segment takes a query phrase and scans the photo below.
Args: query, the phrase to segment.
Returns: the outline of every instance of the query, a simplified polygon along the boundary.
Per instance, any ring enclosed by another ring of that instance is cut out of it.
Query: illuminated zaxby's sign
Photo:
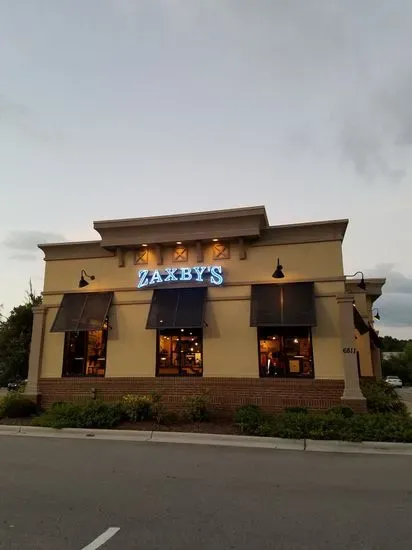
[[[224,280],[222,267],[218,265],[211,266],[201,266],[177,268],[171,267],[160,270],[138,270],[138,281],[137,288],[141,288],[159,285],[164,285],[182,282],[206,283],[212,285],[219,286],[223,284]]]

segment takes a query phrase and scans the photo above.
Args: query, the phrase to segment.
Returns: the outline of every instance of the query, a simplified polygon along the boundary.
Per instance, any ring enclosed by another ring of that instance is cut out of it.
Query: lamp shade
[[[82,275],[79,281],[78,287],[81,288],[83,288],[89,285],[89,284]]]
[[[283,272],[283,267],[280,263],[279,258],[278,259],[276,268],[272,276],[272,278],[279,279],[284,278],[285,276]]]

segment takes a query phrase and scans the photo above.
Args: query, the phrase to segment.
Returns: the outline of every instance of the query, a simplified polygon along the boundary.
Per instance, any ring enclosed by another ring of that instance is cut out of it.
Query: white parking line
[[[110,527],[103,533],[88,545],[83,548],[82,550],[96,550],[102,546],[120,530],[120,528],[116,527]]]

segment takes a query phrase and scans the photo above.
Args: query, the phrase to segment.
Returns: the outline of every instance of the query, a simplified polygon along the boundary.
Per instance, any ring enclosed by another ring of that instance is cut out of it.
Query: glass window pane
[[[266,327],[258,329],[259,347],[259,372],[261,377],[267,376],[276,377],[298,377],[309,378],[314,376],[311,339],[311,332],[309,328],[299,327],[294,328],[274,327],[272,328]]]
[[[71,332],[66,332],[65,341],[63,363],[63,371],[62,375],[71,377],[76,376],[105,376],[107,340],[107,329],[102,330]]]
[[[162,376],[168,375],[181,376],[202,376],[203,372],[202,343],[202,329],[193,329],[178,329],[162,330],[158,331],[157,375]]]

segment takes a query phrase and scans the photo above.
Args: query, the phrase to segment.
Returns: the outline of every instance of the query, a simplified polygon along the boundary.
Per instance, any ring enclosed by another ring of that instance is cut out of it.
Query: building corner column
[[[33,307],[33,322],[30,348],[28,376],[26,387],[24,392],[26,396],[35,398],[37,401],[39,398],[39,380],[43,347],[45,322],[47,308],[43,306]]]
[[[362,393],[360,386],[356,351],[353,306],[353,295],[347,294],[340,294],[336,296],[339,310],[339,322],[341,342],[341,352],[343,356],[344,386],[344,391],[341,398],[342,403],[360,410],[366,410],[366,400]]]

